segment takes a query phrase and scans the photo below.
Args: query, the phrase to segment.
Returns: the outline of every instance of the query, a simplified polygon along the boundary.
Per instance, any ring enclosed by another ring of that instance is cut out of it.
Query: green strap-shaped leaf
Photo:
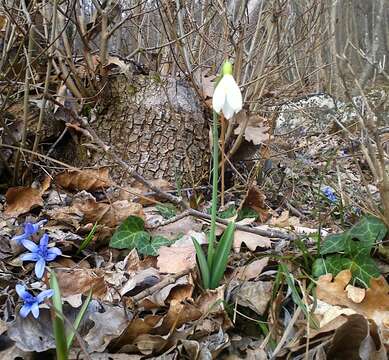
[[[197,256],[197,259],[202,279],[202,282],[205,289],[208,289],[210,286],[210,272],[208,266],[207,260],[203,251],[203,250],[200,245],[194,237],[192,237],[192,241],[193,241]]]
[[[235,226],[235,222],[230,222],[224,232],[217,247],[215,252],[214,259],[212,267],[211,272],[210,288],[212,289],[216,288],[219,284],[221,280],[224,275],[228,260],[229,255],[231,250],[233,241]]]

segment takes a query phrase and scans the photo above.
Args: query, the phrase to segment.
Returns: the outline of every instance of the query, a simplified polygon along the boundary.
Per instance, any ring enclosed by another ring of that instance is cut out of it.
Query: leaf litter
[[[287,155],[232,198],[232,214],[219,212],[219,216],[235,218],[238,224],[253,230],[279,231],[297,236],[292,241],[237,229],[222,286],[214,290],[205,290],[201,288],[192,236],[206,249],[208,222],[189,215],[180,218],[179,213],[142,185],[135,183],[123,188],[117,188],[110,178],[108,168],[64,172],[31,187],[10,188],[6,195],[0,225],[1,290],[0,295],[0,336],[7,345],[0,353],[0,358],[19,356],[24,359],[32,358],[34,352],[47,354],[55,348],[49,302],[42,306],[38,320],[31,317],[23,319],[17,314],[21,306],[14,290],[16,284],[23,283],[35,294],[48,288],[48,276],[38,280],[34,277],[33,266],[21,263],[20,257],[25,249],[15,246],[11,238],[19,233],[25,222],[47,220],[44,229],[64,255],[51,263],[61,289],[65,316],[72,322],[88,293],[92,289],[92,299],[78,331],[83,343],[76,342],[70,358],[86,358],[82,348],[86,349],[92,359],[158,359],[195,358],[248,359],[297,358],[307,351],[312,358],[367,359],[384,359],[389,345],[389,287],[383,272],[379,275],[373,250],[378,242],[385,247],[386,229],[376,218],[360,217],[356,210],[364,195],[359,188],[360,178],[349,158],[338,158],[344,170],[339,176],[347,187],[341,195],[332,171],[324,172],[321,182],[311,176],[314,171],[325,171],[321,158],[331,146],[338,149],[346,144],[342,139],[331,136],[319,138],[314,134],[301,137],[293,146],[303,145],[292,160]],[[264,146],[267,154],[278,154],[288,141],[272,135],[270,125],[264,117],[249,117],[243,135],[247,141]],[[208,97],[211,80],[201,73],[205,80],[203,87],[204,97]],[[155,185],[169,191],[175,187],[162,180]],[[242,132],[246,119],[241,119],[235,132]],[[337,205],[341,196],[344,200],[343,214]],[[208,204],[203,201],[199,208],[206,213]],[[85,247],[80,246],[96,227]],[[322,191],[324,182],[333,192]],[[220,233],[226,225],[218,224]],[[38,241],[40,237],[34,235],[31,240]]]

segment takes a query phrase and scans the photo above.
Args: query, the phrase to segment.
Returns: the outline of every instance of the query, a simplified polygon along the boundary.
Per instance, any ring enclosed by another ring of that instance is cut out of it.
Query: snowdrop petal
[[[235,113],[239,112],[242,108],[242,95],[239,87],[232,76],[233,75],[226,75],[224,76],[225,80],[225,83],[228,90],[226,93],[226,103],[228,103],[230,107],[234,110]]]
[[[212,100],[212,106],[214,111],[219,114],[222,109],[225,102],[226,96],[225,89],[222,82],[223,82],[223,77],[219,82],[214,91],[213,97]]]
[[[41,258],[36,262],[35,267],[35,273],[38,279],[42,278],[43,275],[45,270],[45,260],[42,258]]]
[[[33,303],[31,307],[31,311],[35,319],[37,319],[39,316],[39,306],[37,302],[36,302],[34,303]]]
[[[45,290],[38,294],[36,297],[38,303],[42,303],[46,298],[49,298],[53,296],[54,292],[52,289],[48,289],[50,290]]]
[[[22,318],[26,318],[27,317],[31,310],[31,305],[26,305],[28,304],[24,305],[23,305],[20,310],[19,313]]]
[[[29,240],[25,239],[22,241],[22,245],[26,248],[32,252],[37,252],[39,249],[39,247],[33,242]]]
[[[226,103],[224,104],[223,111],[224,117],[228,120],[232,118],[234,114],[235,111],[234,110],[226,100]]]
[[[34,253],[26,253],[28,254],[24,254],[21,258],[22,261],[37,261],[41,258],[40,257],[38,254]]]

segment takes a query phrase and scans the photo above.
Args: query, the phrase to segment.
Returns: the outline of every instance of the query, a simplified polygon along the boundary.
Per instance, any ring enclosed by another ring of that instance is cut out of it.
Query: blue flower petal
[[[38,279],[42,278],[43,275],[45,270],[45,260],[42,258],[41,258],[36,262],[35,267],[35,273]]]
[[[48,246],[48,242],[49,238],[47,234],[46,233],[41,237],[40,242],[40,247],[44,248],[43,247],[47,248],[46,247]]]
[[[39,249],[38,245],[37,245],[33,242],[29,240],[26,240],[26,239],[22,241],[23,246],[32,252],[37,252]]]
[[[19,313],[22,318],[26,318],[30,312],[31,310],[31,305],[28,305],[26,304],[22,306],[19,312]]]
[[[50,290],[45,290],[43,291],[39,294],[36,297],[38,303],[42,303],[46,298],[49,298],[53,296],[54,292],[52,289],[48,289]]]
[[[23,299],[27,296],[25,295],[30,295],[26,289],[25,286],[21,285],[22,284],[17,284],[15,288],[16,291],[20,298]]]
[[[33,303],[31,307],[31,311],[35,319],[36,317],[36,320],[39,316],[39,306],[37,302]]]
[[[34,234],[39,230],[39,226],[36,224],[30,223],[26,223],[24,227],[24,231],[26,235],[26,237],[28,237]]]
[[[55,260],[57,258],[58,254],[54,253],[51,253],[49,251],[45,257],[45,260],[48,262]]]
[[[19,245],[21,245],[23,240],[27,239],[26,238],[26,234],[24,233],[13,237],[11,240],[16,242]]]
[[[24,254],[21,258],[22,261],[37,261],[41,258],[38,254],[34,253],[26,253],[28,254]]]

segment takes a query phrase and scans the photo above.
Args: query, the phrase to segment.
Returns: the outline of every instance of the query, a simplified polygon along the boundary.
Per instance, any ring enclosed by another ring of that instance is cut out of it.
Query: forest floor
[[[0,320],[0,359],[49,359],[55,357],[51,301],[39,303],[39,316],[20,316],[20,312],[27,303],[15,290],[17,284],[25,286],[35,296],[50,287],[50,271],[55,271],[61,293],[66,324],[73,324],[84,302],[88,304],[70,352],[69,359],[276,359],[386,359],[386,349],[389,344],[389,286],[385,278],[389,273],[389,253],[385,245],[386,227],[376,216],[379,193],[359,148],[358,135],[352,141],[342,126],[351,128],[357,117],[345,103],[336,103],[328,95],[317,95],[282,105],[271,135],[267,136],[257,154],[259,161],[239,161],[224,195],[225,203],[218,211],[218,218],[236,221],[241,226],[236,230],[226,273],[220,286],[212,291],[203,289],[197,266],[193,237],[206,249],[209,221],[164,201],[140,183],[118,188],[110,178],[108,168],[61,172],[52,179],[46,175],[30,187],[10,187],[2,201],[0,227]],[[209,213],[209,186],[181,190],[165,181],[154,181],[154,185],[172,194],[181,194],[197,212]],[[39,241],[44,233],[49,237],[49,245],[41,243],[45,263],[38,266],[36,257],[26,255],[37,250],[25,245],[21,238]],[[220,222],[217,230],[219,235],[226,226]],[[61,249],[55,257],[46,254]]]

